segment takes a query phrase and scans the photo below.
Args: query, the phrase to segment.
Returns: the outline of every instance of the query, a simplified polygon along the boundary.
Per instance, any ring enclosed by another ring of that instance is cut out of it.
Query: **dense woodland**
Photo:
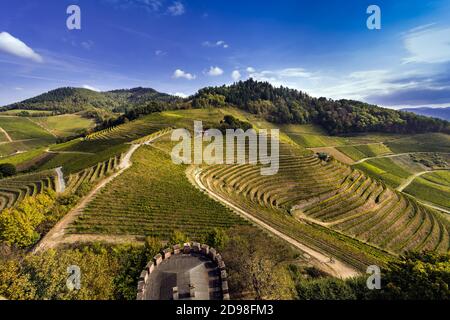
[[[381,131],[381,132],[404,133],[440,132],[450,133],[450,123],[443,120],[421,116],[412,113],[387,109],[357,101],[347,100],[333,100],[322,97],[314,98],[300,91],[282,87],[274,87],[266,82],[259,82],[251,79],[244,82],[240,81],[230,86],[212,87],[201,89],[192,99],[192,107],[205,107],[209,105],[219,107],[227,104],[231,104],[246,111],[263,116],[268,121],[282,124],[286,123],[301,124],[312,123],[321,125],[331,134],[338,134]]]
[[[181,99],[164,93],[160,93],[153,89],[139,87],[127,90],[117,90],[105,92],[98,92],[82,88],[77,88],[65,87],[56,89],[27,100],[9,105],[4,107],[5,110],[19,109],[30,110],[38,110],[53,111],[59,113],[73,113],[95,109],[102,109],[114,112],[121,113],[148,103],[152,101],[158,101],[168,103]]]

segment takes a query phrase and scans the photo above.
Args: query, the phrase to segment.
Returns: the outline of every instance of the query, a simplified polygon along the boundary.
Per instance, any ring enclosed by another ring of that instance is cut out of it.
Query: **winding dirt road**
[[[112,181],[123,173],[127,169],[131,166],[131,157],[135,151],[139,148],[140,145],[132,145],[124,157],[119,167],[121,169],[102,181],[75,207],[66,214],[41,240],[32,251],[34,254],[56,247],[61,243],[68,243],[64,240],[65,232],[68,226],[72,224],[76,219],[84,210],[88,204],[92,201],[99,191]],[[83,235],[70,235],[72,243],[93,239],[90,236],[89,239],[83,239]]]
[[[8,142],[14,142],[12,138],[10,136],[4,129],[0,127],[0,132],[2,132],[5,136]]]
[[[344,263],[335,259],[331,263],[330,257],[307,246],[292,238],[276,229],[232,203],[220,195],[205,187],[200,178],[201,170],[198,168],[193,171],[193,179],[196,185],[202,190],[208,193],[211,197],[237,212],[241,216],[263,228],[279,238],[284,240],[295,247],[306,253],[320,262],[322,266],[324,266],[327,271],[332,273],[333,275],[343,279],[354,277],[361,274],[356,270]]]
[[[60,244],[97,241],[102,241],[112,243],[134,242],[135,236],[124,236],[108,235],[104,236],[100,235],[77,235],[79,234],[67,235],[65,232],[68,226],[72,224],[80,214],[82,214],[87,205],[92,201],[99,191],[119,176],[125,171],[132,166],[131,158],[138,148],[145,144],[147,145],[155,140],[160,138],[170,132],[157,136],[141,144],[133,144],[122,159],[118,167],[120,170],[103,180],[85,197],[82,200],[78,205],[71,210],[45,235],[31,252],[34,254],[56,247]]]
[[[56,192],[59,193],[60,193],[64,192],[66,188],[66,184],[64,178],[63,172],[62,171],[62,167],[59,167],[55,169],[56,173],[57,173],[58,183]]]
[[[425,174],[428,173],[436,172],[441,171],[449,171],[450,169],[439,169],[435,170],[428,170],[416,173],[406,179],[401,185],[396,188],[397,191],[401,192],[407,188],[416,178]]]

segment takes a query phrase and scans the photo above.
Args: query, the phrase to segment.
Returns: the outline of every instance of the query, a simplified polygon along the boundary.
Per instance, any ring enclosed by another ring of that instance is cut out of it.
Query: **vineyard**
[[[105,162],[101,162],[96,165],[89,168],[85,169],[80,172],[74,174],[70,174],[67,180],[67,190],[71,192],[76,192],[80,186],[84,184],[84,183],[91,184],[96,182],[103,178],[104,178],[115,172],[120,166],[123,154],[119,155],[111,158]]]
[[[192,186],[185,175],[185,166],[179,166],[172,163],[170,157],[164,152],[149,146],[143,146],[132,156],[133,166],[104,188],[100,193],[87,207],[79,218],[70,228],[70,232],[81,234],[91,234],[96,233],[107,234],[149,235],[167,239],[176,229],[188,234],[192,239],[200,238],[214,227],[228,227],[238,224],[245,224],[243,220],[219,204],[210,199]]]
[[[21,175],[9,178],[0,179],[0,211],[6,208],[14,207],[18,202],[22,200],[27,196],[34,196],[43,192],[47,189],[56,190],[57,179],[55,170],[48,170],[35,173]]]
[[[312,154],[303,154],[293,151],[293,146],[281,145],[280,170],[276,176],[268,177],[260,176],[258,166],[244,165],[219,165],[208,167],[203,170],[200,178],[206,186],[271,225],[326,253],[331,254],[356,267],[361,269],[363,264],[375,260],[386,260],[390,254],[395,255],[407,250],[421,250],[425,249],[446,252],[449,247],[449,234],[446,222],[432,212],[390,189],[381,183],[333,160],[325,164]]]

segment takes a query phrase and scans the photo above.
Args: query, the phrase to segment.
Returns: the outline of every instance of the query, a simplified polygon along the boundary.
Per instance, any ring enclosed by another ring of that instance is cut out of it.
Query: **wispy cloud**
[[[411,30],[404,37],[404,45],[410,56],[404,59],[404,63],[444,63],[450,61],[450,27],[442,28],[436,27],[435,23],[418,27]]]
[[[10,34],[6,32],[0,32],[0,50],[8,54],[18,57],[31,60],[35,62],[42,63],[44,59],[32,49],[19,39],[14,37]]]
[[[205,41],[202,44],[202,46],[206,47],[215,48],[213,47],[218,47],[226,49],[230,47],[229,46],[225,41],[221,40],[215,42]]]
[[[162,50],[156,50],[155,52],[155,56],[160,57],[167,55],[167,52],[166,52]]]
[[[175,70],[172,77],[175,79],[178,79],[183,78],[189,80],[193,80],[197,77],[196,76],[186,72],[180,69],[176,69],[178,70]]]
[[[140,8],[144,9],[149,12],[154,12],[159,11],[162,6],[162,1],[158,0],[103,0],[103,1],[117,9],[123,9],[136,8]]]
[[[81,42],[81,45],[84,49],[89,50],[94,46],[94,42],[90,40],[85,41]]]
[[[298,78],[312,78],[313,74],[307,71],[303,68],[297,68],[299,67],[291,68],[287,68],[275,70],[266,70],[258,72],[253,69],[252,67],[247,68],[247,72],[249,72],[251,77],[258,80],[271,82],[274,83],[282,83],[286,80]]]
[[[184,4],[178,1],[176,1],[170,6],[169,6],[167,10],[170,15],[175,16],[179,16],[184,14],[185,13],[185,9]]]

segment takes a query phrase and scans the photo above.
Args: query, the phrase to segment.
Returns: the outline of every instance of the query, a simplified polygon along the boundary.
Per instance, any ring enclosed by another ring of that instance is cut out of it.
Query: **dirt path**
[[[401,192],[409,186],[416,178],[425,174],[439,171],[449,171],[450,169],[438,169],[434,170],[428,170],[416,173],[406,179],[401,185],[396,188],[397,191]]]
[[[362,163],[369,160],[381,158],[389,158],[396,157],[404,155],[419,154],[435,153],[444,154],[450,154],[450,153],[440,152],[434,152],[430,151],[428,152],[415,152],[401,153],[393,154],[381,155],[373,157],[364,158],[357,161],[353,163],[353,165]]]
[[[307,246],[290,237],[262,221],[253,215],[243,210],[220,195],[206,188],[199,177],[201,173],[201,169],[192,170],[193,180],[200,189],[206,192],[214,199],[232,209],[242,216],[278,237],[286,241],[295,247],[306,253],[320,262],[327,270],[332,272],[334,276],[341,278],[350,278],[359,275],[359,272],[351,267],[335,259],[334,262],[330,262],[330,257]]]
[[[69,225],[73,223],[79,215],[83,212],[86,207],[94,198],[100,190],[120,175],[131,166],[131,157],[136,150],[141,146],[139,145],[132,145],[122,160],[121,164],[119,166],[120,170],[102,181],[75,207],[62,218],[44,237],[33,250],[33,253],[37,253],[51,248],[55,248],[58,244],[62,243],[65,235],[65,231]],[[83,239],[83,235],[73,235],[72,238],[74,242],[84,241]]]
[[[65,231],[76,219],[80,215],[81,215],[88,204],[94,199],[98,192],[132,166],[131,158],[132,156],[138,148],[145,144],[147,145],[155,140],[160,138],[166,134],[157,136],[141,144],[133,144],[122,159],[118,167],[120,170],[103,180],[85,197],[84,197],[80,203],[66,214],[41,240],[32,251],[35,254],[51,248],[54,248],[63,243],[67,243],[90,242],[98,240],[113,243],[121,243],[126,242],[125,239],[129,240],[137,237],[133,236],[107,235],[82,235],[80,234],[66,235]]]
[[[58,138],[58,136],[51,131],[51,130],[40,123],[32,120],[32,119],[28,117],[25,119],[27,119],[34,124],[36,124],[37,125],[50,134],[55,138]]]
[[[8,142],[14,142],[13,140],[7,132],[1,127],[0,128],[0,132],[2,132],[5,136]]]
[[[121,244],[138,243],[143,244],[146,238],[141,236],[127,235],[112,235],[90,234],[85,234],[81,235],[75,234],[68,234],[60,241],[58,245],[65,244],[74,244],[82,242],[83,243],[92,242],[99,242],[111,244]]]
[[[60,193],[64,192],[66,188],[66,184],[64,178],[63,172],[62,171],[62,167],[59,167],[55,169],[55,170],[57,174],[58,181],[56,193]]]
[[[90,155],[94,155],[95,153],[86,152],[78,151],[53,151],[48,148],[44,151],[47,153],[56,154],[79,154]]]
[[[445,209],[441,207],[422,201],[421,200],[410,195],[408,195],[414,198],[421,204],[424,206],[431,208],[435,210],[437,210],[445,213],[450,214],[450,210]]]

